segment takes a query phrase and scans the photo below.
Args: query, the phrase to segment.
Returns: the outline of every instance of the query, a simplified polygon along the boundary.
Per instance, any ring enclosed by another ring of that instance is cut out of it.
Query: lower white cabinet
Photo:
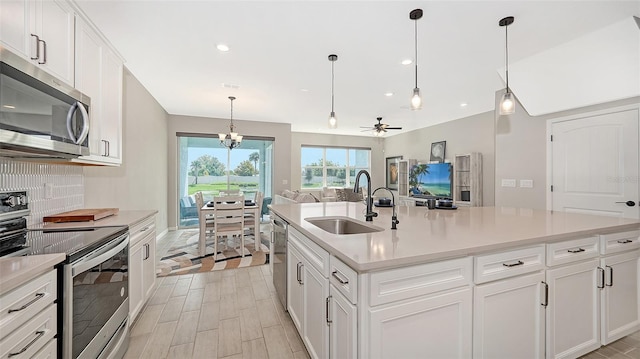
[[[329,280],[311,265],[306,265],[302,268],[303,286],[303,325],[302,338],[311,358],[329,358],[329,333],[328,312]]]
[[[287,260],[287,309],[292,320],[302,337],[303,309],[303,289],[301,271],[303,268],[303,259],[296,246],[291,243],[289,243],[287,250],[288,251]]]
[[[152,217],[131,228],[131,242],[129,264],[129,306],[130,324],[134,321],[146,302],[150,297],[155,287],[156,274],[155,271],[155,248],[156,244],[155,231],[155,218]]]
[[[473,358],[542,358],[545,354],[545,323],[544,288],[543,282],[545,278],[543,270],[534,273],[478,285],[474,289],[473,322]]]
[[[588,261],[550,269],[546,271],[546,282],[548,286],[548,305],[546,309],[546,358],[575,358],[600,348],[600,290],[597,285],[599,272],[598,268],[599,260],[595,258]]]
[[[601,344],[606,345],[640,329],[640,301],[639,289],[640,257],[640,250],[633,251],[601,258],[600,264],[603,271],[604,283],[601,290]]]
[[[330,293],[328,302],[329,308],[328,316],[329,318],[329,328],[330,358],[357,358],[357,328],[357,307],[353,304],[331,283],[329,291]]]
[[[438,293],[409,300],[395,302],[376,307],[369,308],[368,313],[369,331],[367,354],[368,358],[471,358],[471,338],[472,299],[471,288],[467,286],[456,290]]]

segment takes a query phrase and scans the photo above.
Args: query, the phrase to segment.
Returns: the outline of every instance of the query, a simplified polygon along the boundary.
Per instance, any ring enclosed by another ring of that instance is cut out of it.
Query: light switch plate
[[[522,179],[524,180],[520,180],[520,187],[523,188],[533,188],[533,180],[526,180]]]
[[[53,184],[51,183],[45,183],[44,186],[45,191],[44,192],[44,199],[52,199],[53,197]]]
[[[516,187],[516,180],[514,179],[502,179],[501,184],[502,187]]]

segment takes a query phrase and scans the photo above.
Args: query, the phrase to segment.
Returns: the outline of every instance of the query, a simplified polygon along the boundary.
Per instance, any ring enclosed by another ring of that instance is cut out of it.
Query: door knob
[[[617,203],[624,203],[628,206],[631,207],[635,206],[635,202],[630,200],[629,201],[623,202],[614,202]]]

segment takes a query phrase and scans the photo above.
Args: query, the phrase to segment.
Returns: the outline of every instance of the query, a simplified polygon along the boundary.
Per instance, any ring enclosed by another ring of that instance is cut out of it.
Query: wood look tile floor
[[[147,303],[132,326],[130,342],[125,358],[150,358],[154,359],[171,358],[189,359],[220,358],[246,359],[251,358],[268,358],[272,359],[289,358],[301,359],[309,356],[291,319],[277,299],[268,265],[158,278],[156,291]],[[640,359],[640,331],[581,357],[587,359]],[[178,237],[181,231],[172,231],[157,243],[157,259],[165,254],[174,239]]]

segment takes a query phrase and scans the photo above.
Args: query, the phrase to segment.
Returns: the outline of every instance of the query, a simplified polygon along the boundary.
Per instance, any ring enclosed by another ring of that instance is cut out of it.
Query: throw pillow
[[[347,201],[347,195],[345,191],[346,190],[341,188],[337,188],[335,189],[336,195],[336,201]]]
[[[353,189],[345,189],[346,196],[347,198],[346,200],[350,202],[358,202],[363,200],[363,196],[361,192],[353,192]]]

